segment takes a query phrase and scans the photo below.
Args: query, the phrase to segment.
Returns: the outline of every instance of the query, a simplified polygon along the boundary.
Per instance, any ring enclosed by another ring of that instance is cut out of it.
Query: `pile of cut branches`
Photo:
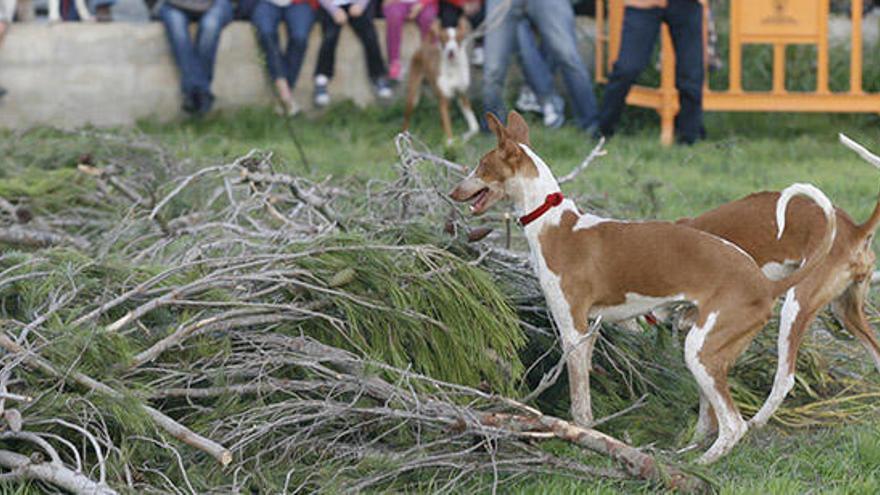
[[[600,432],[575,426],[561,418],[568,405],[555,335],[536,281],[503,214],[487,218],[475,227],[443,194],[464,168],[436,156],[406,134],[398,137],[398,174],[394,181],[358,183],[297,176],[270,152],[254,151],[219,165],[180,160],[150,139],[135,135],[49,133],[38,137],[43,146],[0,149],[12,164],[0,186],[0,243],[9,248],[0,255],[0,406],[4,427],[0,440],[1,476],[83,493],[202,493],[492,489],[548,472],[584,479],[637,479],[692,491],[706,487],[700,478]],[[695,390],[680,358],[678,338],[661,328],[642,333],[608,332],[600,342],[594,382],[596,408],[609,432],[623,432],[636,441],[679,441],[697,404]],[[816,366],[809,368],[825,382],[809,400],[854,392]],[[764,396],[763,384],[742,373],[738,397]],[[772,376],[771,338],[756,354]],[[573,444],[572,450],[544,449],[546,438]],[[872,404],[865,384],[857,404],[864,409]],[[663,424],[674,433],[660,431],[657,415],[678,418]]]

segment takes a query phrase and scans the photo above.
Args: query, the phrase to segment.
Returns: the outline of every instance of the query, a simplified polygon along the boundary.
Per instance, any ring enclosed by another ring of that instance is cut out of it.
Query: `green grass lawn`
[[[707,114],[708,140],[691,147],[661,147],[655,115],[634,109],[627,116],[621,133],[607,144],[608,153],[563,190],[591,197],[592,205],[621,217],[673,219],[692,215],[757,190],[782,188],[793,182],[811,182],[825,191],[831,199],[861,222],[874,207],[880,187],[880,172],[837,143],[837,132],[844,132],[873,150],[880,151],[877,116],[758,114]],[[880,418],[866,423],[807,429],[789,429],[773,426],[749,434],[731,454],[716,465],[700,470],[726,494],[779,493],[880,493]],[[401,105],[363,110],[341,103],[321,115],[298,117],[292,121],[313,167],[312,176],[360,181],[393,177],[396,158],[393,140],[401,122]],[[139,131],[158,140],[180,157],[211,164],[235,158],[254,148],[273,150],[286,172],[304,173],[286,123],[266,109],[255,108],[216,115],[204,120],[162,124],[154,122],[140,123]],[[33,198],[52,191],[55,185],[70,180],[72,161],[89,150],[76,148],[76,136],[38,129],[20,136],[0,133],[0,182],[0,193],[22,191]],[[595,144],[589,137],[570,127],[550,132],[532,119],[532,146],[559,176],[575,167]],[[435,151],[456,162],[472,165],[495,144],[493,135],[481,135],[469,142],[445,149],[434,105],[424,103],[415,116],[412,132]],[[651,488],[638,483],[583,483],[551,475],[521,480],[515,491],[530,494],[650,492]],[[2,164],[12,164],[16,146],[27,146],[29,136],[64,140],[70,146],[41,150],[42,158],[27,165],[47,170],[37,178]],[[550,446],[580,457],[585,454],[562,444]],[[668,452],[675,442],[665,438],[658,446]],[[463,123],[456,115],[456,131],[463,132]],[[616,432],[626,432],[626,427],[616,424]],[[691,424],[695,416],[682,421]]]
[[[865,145],[880,152],[877,116],[806,114],[707,114],[708,140],[692,147],[661,147],[654,113],[631,109],[621,133],[607,144],[608,154],[564,189],[580,193],[607,199],[615,213],[629,217],[672,219],[695,214],[759,189],[780,189],[794,182],[811,182],[823,189],[835,203],[849,211],[857,220],[867,217],[875,203],[880,184],[880,173],[837,143],[837,132],[844,132]],[[318,175],[327,174],[360,178],[389,177],[396,158],[393,140],[401,122],[402,106],[361,110],[349,104],[340,104],[319,116],[294,118],[293,124]],[[302,172],[287,126],[267,109],[249,109],[196,122],[169,124],[143,123],[141,128],[149,134],[159,136],[185,155],[234,157],[254,148],[272,149],[286,161],[291,171]],[[595,144],[591,138],[569,126],[559,130],[545,130],[537,120],[530,120],[533,147],[559,176],[575,167]],[[445,150],[435,106],[423,103],[416,115],[411,131],[438,153],[462,164],[473,165],[493,144],[494,138],[487,134]],[[646,196],[645,188],[657,183],[655,203]],[[457,131],[463,132],[463,122],[456,117]]]

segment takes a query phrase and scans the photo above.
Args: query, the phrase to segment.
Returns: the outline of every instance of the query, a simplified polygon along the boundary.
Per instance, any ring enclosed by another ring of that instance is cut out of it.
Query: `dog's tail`
[[[839,139],[842,144],[855,152],[864,160],[880,170],[880,158],[866,148],[840,132]],[[857,227],[859,232],[864,239],[873,234],[880,224],[880,196],[878,196],[878,201],[871,215],[866,222]]]
[[[812,273],[825,258],[832,248],[836,233],[836,212],[834,206],[823,192],[811,184],[795,183],[783,190],[777,202],[776,219],[778,228],[777,239],[781,238],[785,229],[787,205],[795,196],[804,196],[814,201],[822,210],[825,216],[826,222],[825,234],[820,244],[800,268],[785,278],[772,282],[774,295],[778,297]]]

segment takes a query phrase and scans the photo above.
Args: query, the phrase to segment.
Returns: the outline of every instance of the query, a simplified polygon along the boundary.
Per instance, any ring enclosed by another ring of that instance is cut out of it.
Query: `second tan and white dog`
[[[403,131],[408,130],[412,113],[419,100],[421,87],[426,80],[435,93],[439,103],[440,120],[449,145],[454,141],[448,103],[455,98],[468,126],[468,130],[461,138],[466,141],[480,130],[467,93],[470,86],[470,66],[464,41],[466,32],[463,22],[458,28],[447,28],[435,31],[433,35],[423,38],[420,47],[414,54],[411,60],[407,82],[406,107],[405,105]]]
[[[628,222],[581,213],[573,202],[563,198],[558,184],[550,169],[530,147],[527,123],[515,112],[510,112],[507,128],[493,115],[487,115],[487,122],[497,137],[497,147],[483,156],[475,170],[455,187],[449,196],[459,202],[472,202],[471,211],[478,215],[503,198],[510,198],[519,212],[535,269],[567,354],[573,417],[578,424],[588,425],[592,419],[589,390],[589,377],[593,348],[597,336],[588,334],[588,318],[602,317],[606,321],[624,320],[670,303],[688,301],[696,307],[696,320],[685,339],[685,360],[700,389],[700,414],[694,436],[698,438],[709,433],[714,421],[718,426],[717,438],[698,461],[709,464],[729,452],[749,429],[730,396],[727,374],[731,365],[769,320],[775,299],[813,272],[830,250],[834,239],[835,219],[833,206],[821,191],[807,184],[796,184],[786,189],[775,206],[779,236],[784,232],[786,207],[794,196],[806,196],[820,205],[827,221],[821,242],[805,266],[779,281],[769,280],[750,256],[730,242],[699,230],[667,222]]]
[[[806,332],[818,313],[830,303],[834,314],[846,330],[856,337],[872,358],[876,367],[880,372],[880,345],[865,315],[864,306],[875,265],[876,257],[871,247],[874,234],[880,223],[880,201],[869,218],[859,225],[842,209],[836,208],[836,236],[830,253],[813,272],[792,289],[791,296],[794,302],[781,314],[777,347],[779,360],[771,392],[759,411],[749,421],[752,426],[764,426],[794,386],[797,354]],[[778,279],[788,275],[804,262],[815,250],[825,228],[822,211],[809,201],[798,198],[790,204],[786,232],[780,239],[776,239],[776,228],[769,219],[780,197],[779,192],[759,192],[729,203],[690,219],[681,219],[678,223],[708,232],[733,242],[752,256],[768,277]],[[841,134],[840,141],[879,169],[880,158]]]

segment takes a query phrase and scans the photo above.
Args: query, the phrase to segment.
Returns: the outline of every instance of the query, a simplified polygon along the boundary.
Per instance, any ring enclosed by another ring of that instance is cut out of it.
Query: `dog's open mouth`
[[[473,214],[479,214],[483,212],[488,205],[489,198],[490,192],[488,186],[476,192],[476,193],[467,200],[471,203],[470,209]]]

